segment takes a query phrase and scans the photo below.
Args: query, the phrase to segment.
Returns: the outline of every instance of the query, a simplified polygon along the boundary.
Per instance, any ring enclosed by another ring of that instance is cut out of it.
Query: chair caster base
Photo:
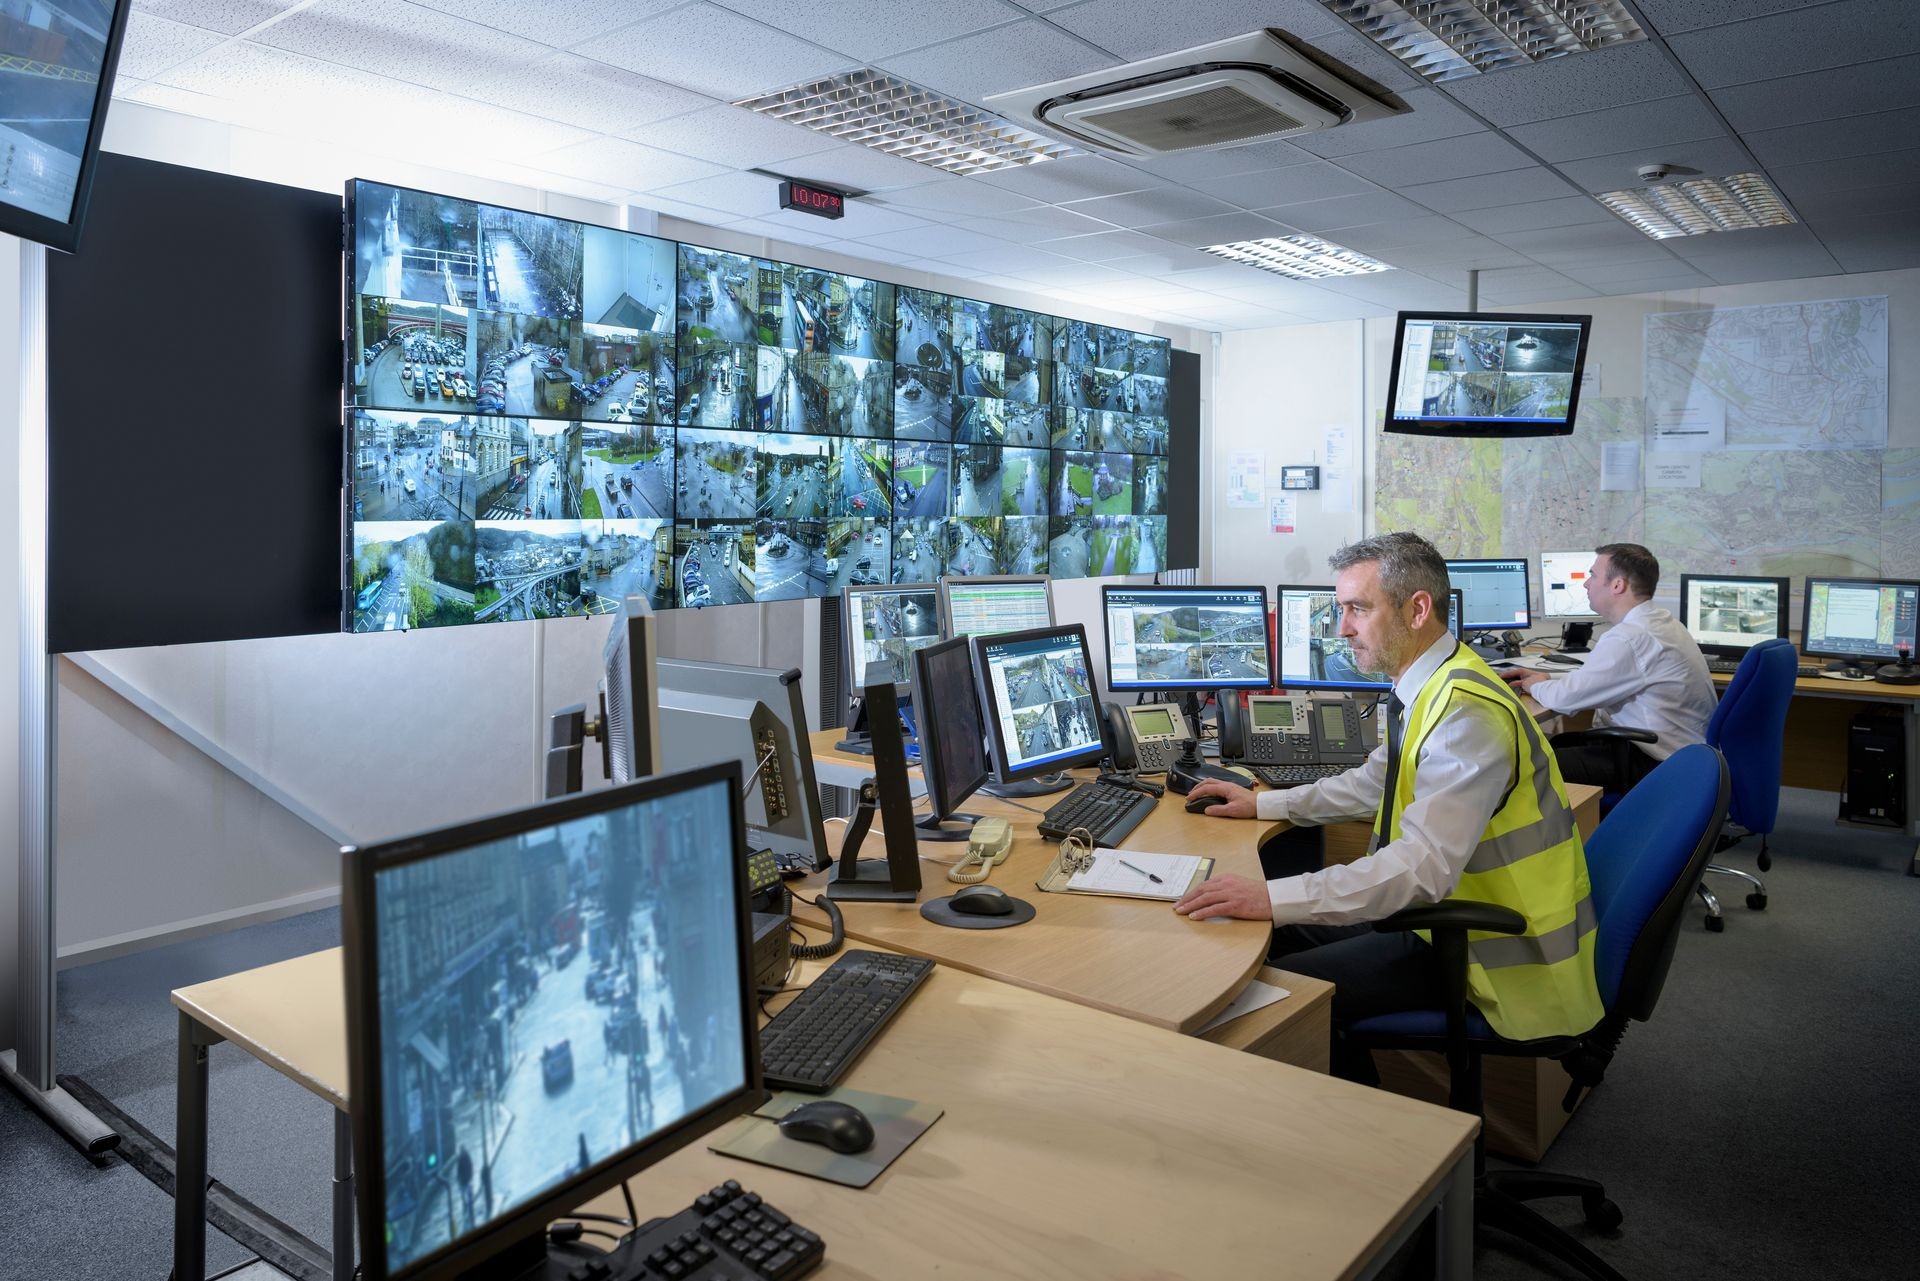
[[[1768,898],[1766,894],[1757,892],[1746,895],[1746,906],[1752,911],[1764,911],[1768,903]]]
[[[1707,931],[1716,933],[1723,932],[1725,927],[1725,921],[1723,917],[1715,915],[1710,915],[1704,918],[1704,925]]]
[[[1605,1197],[1583,1199],[1582,1208],[1588,1226],[1596,1231],[1611,1232],[1620,1229],[1624,1219],[1624,1214],[1618,1205]]]
[[[1763,848],[1757,856],[1756,862],[1758,867],[1761,872],[1766,872],[1771,870],[1773,861],[1769,853]]]

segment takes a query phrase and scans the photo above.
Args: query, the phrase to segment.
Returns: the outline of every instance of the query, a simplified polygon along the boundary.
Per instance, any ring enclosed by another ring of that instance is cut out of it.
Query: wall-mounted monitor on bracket
[[[1570,434],[1574,425],[1592,316],[1402,311],[1398,314],[1389,382],[1385,431],[1443,436],[1515,437]]]
[[[77,249],[87,208],[98,151],[132,0],[62,0],[58,5],[17,0],[0,0],[0,158],[0,231],[70,253]]]

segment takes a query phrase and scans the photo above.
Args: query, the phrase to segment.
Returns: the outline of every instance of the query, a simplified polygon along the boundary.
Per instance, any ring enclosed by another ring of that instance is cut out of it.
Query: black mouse
[[[1188,814],[1205,813],[1217,806],[1228,804],[1229,798],[1215,794],[1206,794],[1201,796],[1189,797],[1185,803],[1185,809]]]
[[[949,908],[956,913],[985,916],[1004,916],[1012,914],[1015,909],[1015,901],[999,888],[988,885],[964,887],[949,898]]]
[[[874,1141],[874,1129],[868,1118],[858,1109],[848,1104],[831,1100],[820,1100],[800,1105],[787,1113],[777,1124],[783,1136],[797,1141],[822,1145],[842,1154],[855,1154],[869,1149]]]

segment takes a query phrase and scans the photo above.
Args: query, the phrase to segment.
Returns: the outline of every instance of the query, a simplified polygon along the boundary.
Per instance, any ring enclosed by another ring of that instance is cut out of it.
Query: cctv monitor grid
[[[1271,683],[1265,592],[1261,589],[1130,588],[1113,586],[1102,591],[1110,686],[1116,689],[1182,689],[1228,685],[1265,687]]]
[[[1404,420],[1494,420],[1563,422],[1569,414],[1583,326],[1531,320],[1511,325],[1433,318],[1408,318],[1404,323],[1393,417]]]
[[[605,613],[625,593],[665,608],[832,596],[847,586],[1009,573],[1071,577],[1167,569],[1167,339],[363,181],[351,184],[349,485],[353,567],[347,602],[352,631]]]

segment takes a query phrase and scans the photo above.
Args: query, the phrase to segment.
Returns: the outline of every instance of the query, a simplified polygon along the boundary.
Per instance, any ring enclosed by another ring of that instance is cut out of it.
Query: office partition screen
[[[348,629],[378,630],[607,612],[628,593],[666,609],[834,595],[851,586],[994,574],[1108,575],[1169,569],[1169,340],[1050,315],[358,180],[348,186]]]

